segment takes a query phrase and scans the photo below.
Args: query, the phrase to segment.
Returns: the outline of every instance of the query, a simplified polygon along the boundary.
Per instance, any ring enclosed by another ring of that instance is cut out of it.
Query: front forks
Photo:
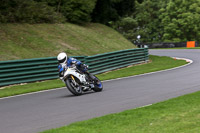
[[[73,75],[71,75],[72,81],[73,82],[76,87],[77,85],[77,81],[76,83],[75,79]]]
[[[91,86],[89,82],[86,81],[84,84],[85,85],[79,85],[76,81],[73,75],[71,75],[72,82],[77,90],[78,89],[83,88],[81,89],[84,91],[88,90],[86,91],[91,90],[91,88],[95,87],[93,86]],[[80,87],[80,88],[79,88],[79,87]]]

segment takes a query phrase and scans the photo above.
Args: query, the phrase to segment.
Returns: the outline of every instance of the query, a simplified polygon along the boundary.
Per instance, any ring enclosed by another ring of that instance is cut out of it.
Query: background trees
[[[200,0],[189,0],[191,1],[183,0],[166,0],[162,1],[152,0],[146,0],[142,3],[136,2],[135,5],[135,10],[130,16],[126,18],[122,18],[112,26],[126,36],[130,40],[135,43],[139,42],[178,42],[185,41],[194,40],[198,41],[200,37],[200,22],[199,24],[200,18]],[[127,29],[127,24],[126,26],[123,24],[129,20],[129,25],[136,25]],[[141,37],[138,41],[137,37],[139,34]]]
[[[122,17],[126,15],[130,15],[134,10],[134,0],[31,0],[27,1],[21,0],[1,0],[0,3],[0,22],[16,22],[39,23],[44,23],[42,22],[50,23],[61,22],[66,21],[79,24],[87,22],[96,22],[100,23],[107,24],[111,21],[115,21]]]
[[[123,18],[116,23],[115,26],[114,26],[115,28],[117,23],[117,30],[119,31],[126,36],[133,42],[135,43],[140,42],[156,42],[161,40],[163,35],[163,27],[161,24],[160,13],[160,9],[165,7],[166,6],[165,3],[167,3],[167,0],[163,1],[151,0],[147,0],[145,1],[140,3],[138,2],[135,3],[135,11],[128,17],[129,19],[129,23],[135,22],[134,23],[135,26],[134,26],[131,28],[124,30],[123,22],[128,19]],[[140,36],[140,39],[137,38],[137,36]]]
[[[40,1],[45,1],[48,5],[54,8],[56,12],[58,12],[62,13],[65,17],[67,21],[74,23],[80,23],[78,24],[85,22],[90,22],[91,20],[91,14],[96,4],[96,0],[42,0]]]
[[[155,0],[91,0],[31,0],[27,1],[21,0],[0,0],[0,22],[3,23],[21,22],[26,23],[60,23],[68,21],[72,23],[81,24],[89,22],[93,22],[102,23],[111,26],[117,30],[130,40],[135,43],[140,42],[162,42],[160,41],[169,42],[171,41],[176,42],[191,40],[195,40],[197,41],[200,37],[200,0],[165,0],[161,1]],[[139,35],[141,38],[137,38]]]
[[[121,17],[128,16],[132,14],[134,10],[135,0],[97,0],[96,6],[92,14],[92,21],[95,22],[103,23],[104,24],[108,24],[110,22],[119,20]]]
[[[163,34],[162,41],[173,41],[177,42],[191,40],[199,40],[200,36],[200,11],[200,0],[189,0],[191,1],[183,0],[176,0],[174,1],[170,0],[167,4],[165,8],[161,8],[160,10],[160,14],[161,24],[163,27]]]
[[[48,23],[64,22],[65,20],[64,16],[60,13],[59,12],[55,12],[53,8],[49,7],[45,2],[36,2],[32,0],[27,1],[25,0],[1,0],[0,3],[0,22],[7,23],[7,22],[12,23],[12,22],[17,23],[43,23],[50,22]]]

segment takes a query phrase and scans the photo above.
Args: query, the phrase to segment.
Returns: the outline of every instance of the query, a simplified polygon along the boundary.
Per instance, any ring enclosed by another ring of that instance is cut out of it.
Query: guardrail
[[[144,48],[139,48],[137,49],[131,49],[118,51],[95,55],[94,56],[90,56],[86,57],[85,62],[88,66],[89,64],[89,72],[94,73],[92,74],[97,74],[108,71],[124,67],[131,65],[140,63],[148,60],[148,49]]]
[[[43,80],[54,79],[58,78],[58,63],[56,59],[56,57],[49,57],[45,58],[40,58],[30,59],[18,60],[4,61],[0,61],[0,86],[4,86],[8,85],[15,84],[30,82],[39,81]],[[75,58],[80,59],[78,60],[84,61],[85,56],[75,56]]]
[[[20,60],[4,61],[0,61],[0,86],[4,86],[14,84],[15,84],[38,81],[58,78],[58,70],[57,68],[58,64],[56,58],[57,57],[50,57],[46,58],[42,58],[28,59]],[[95,55],[93,56],[72,56],[75,58],[89,65],[89,72],[94,73],[92,74],[97,74],[108,71],[127,66],[144,62],[148,60],[148,49],[144,48],[140,48],[136,49],[131,49],[118,51]]]

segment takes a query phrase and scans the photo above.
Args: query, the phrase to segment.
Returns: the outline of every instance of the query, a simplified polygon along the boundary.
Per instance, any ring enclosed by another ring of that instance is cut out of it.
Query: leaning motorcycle
[[[76,68],[76,66],[71,66],[73,67],[67,67],[66,71],[64,73],[64,78],[63,78],[66,85],[66,86],[71,93],[77,96],[81,95],[85,92],[93,90],[93,91],[98,92],[102,91],[103,90],[103,86],[101,81],[95,76],[93,75],[94,76],[96,80],[95,81],[90,78],[87,74],[83,73]],[[97,83],[98,81],[98,85]]]

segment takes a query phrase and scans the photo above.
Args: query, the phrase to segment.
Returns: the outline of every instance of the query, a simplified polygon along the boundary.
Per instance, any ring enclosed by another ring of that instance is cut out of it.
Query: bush
[[[53,8],[49,6],[44,2],[36,2],[32,0],[27,1],[21,0],[4,0],[0,2],[0,22],[3,23],[8,23],[6,22],[14,23],[18,22],[23,23],[60,23],[65,21],[65,18],[62,14],[55,12]]]

